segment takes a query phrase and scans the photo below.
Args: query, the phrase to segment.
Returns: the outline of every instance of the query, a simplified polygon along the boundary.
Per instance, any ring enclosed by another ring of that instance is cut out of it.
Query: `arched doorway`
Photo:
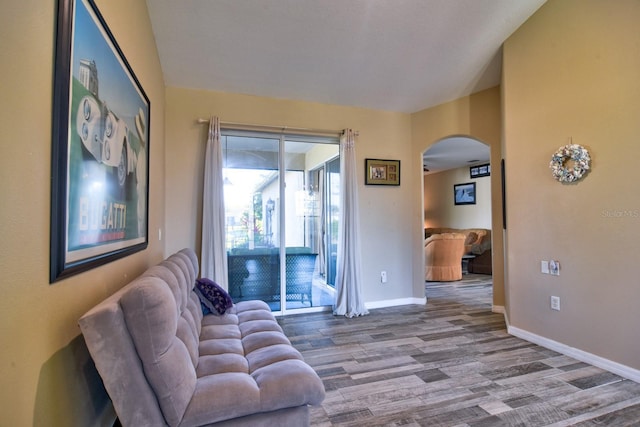
[[[423,154],[423,222],[426,236],[453,230],[466,235],[465,251],[460,263],[464,274],[462,280],[472,278],[483,281],[482,275],[486,276],[485,281],[490,281],[492,273],[492,217],[491,152],[490,147],[479,140],[465,135],[454,135],[439,140],[430,146]],[[437,281],[437,277],[430,274],[429,279]]]

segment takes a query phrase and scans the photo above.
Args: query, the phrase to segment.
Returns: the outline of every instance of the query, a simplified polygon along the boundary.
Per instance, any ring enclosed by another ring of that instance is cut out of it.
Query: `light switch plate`
[[[544,274],[548,274],[550,273],[549,268],[549,262],[544,260],[542,261],[541,262],[541,272]]]
[[[558,276],[560,275],[560,262],[555,260],[550,260],[549,263],[549,272],[551,275]]]

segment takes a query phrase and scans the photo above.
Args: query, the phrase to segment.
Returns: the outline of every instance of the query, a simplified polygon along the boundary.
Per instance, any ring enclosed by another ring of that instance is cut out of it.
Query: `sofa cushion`
[[[217,325],[203,325],[200,340],[202,342],[206,340],[217,339],[240,339],[241,335],[239,330],[237,324],[233,324]],[[209,317],[217,317],[217,315],[207,315],[203,320]],[[226,314],[223,316],[227,316]]]
[[[216,283],[209,279],[205,278],[196,280],[196,284],[194,289],[201,301],[209,310],[213,314],[223,314],[234,304],[229,294],[221,287]]]
[[[184,424],[191,426],[201,426],[250,414],[260,412],[261,406],[261,393],[258,386],[251,376],[245,373],[230,372],[203,376],[198,379],[196,391],[185,413]]]
[[[186,425],[197,425],[237,417],[241,417],[258,412],[271,413],[282,408],[290,408],[300,405],[321,403],[324,394],[322,382],[311,368],[303,362],[302,355],[291,345],[266,304],[260,301],[249,301],[236,303],[226,314],[204,316],[200,347],[200,357],[197,369],[198,385],[182,423]],[[203,400],[202,393],[213,393],[209,401]],[[243,396],[235,399],[230,392]],[[309,425],[301,421],[298,425]],[[213,387],[223,387],[219,391]],[[257,390],[259,400],[255,400]],[[244,425],[238,420],[238,425]]]
[[[459,231],[468,234],[475,233],[475,239],[470,239],[469,245],[477,244],[481,242],[485,236],[489,233],[489,229],[467,229],[465,230]]]
[[[200,356],[224,354],[225,353],[232,353],[242,355],[244,355],[244,351],[241,340],[238,338],[219,338],[217,339],[209,339],[200,342],[199,351]]]
[[[289,344],[277,344],[260,348],[247,354],[246,357],[249,367],[252,372],[269,365],[286,360],[291,360],[295,359],[299,360],[303,360],[301,354]]]
[[[298,406],[306,404],[320,404],[324,398],[324,387],[320,379],[311,367],[301,360],[297,359],[290,359],[270,364],[254,371],[252,375],[260,390],[262,411]]]
[[[199,378],[210,375],[232,372],[249,374],[249,366],[247,358],[243,354],[225,353],[220,354],[201,356],[199,364],[196,373]]]
[[[127,325],[121,308],[120,299],[131,287],[126,287],[121,289],[101,303],[87,312],[80,318],[79,323],[88,348],[119,418],[123,425],[146,426],[155,426],[167,424],[155,394],[146,376],[140,359],[130,335],[127,329]],[[130,396],[136,396],[135,401]]]
[[[248,354],[261,348],[268,346],[282,344],[292,345],[291,344],[287,337],[280,332],[272,331],[263,331],[261,332],[256,332],[242,339],[243,348],[245,349],[245,354]]]
[[[475,255],[480,255],[484,253],[486,251],[490,251],[491,249],[491,239],[486,237],[485,236],[480,243],[472,245],[471,250],[470,252]]]
[[[184,277],[184,271],[179,268],[177,264],[170,262],[163,262],[163,263],[150,268],[141,277],[150,277],[159,278],[167,284],[173,295],[175,300],[178,317],[178,327],[176,335],[184,342],[190,354],[192,362],[196,366],[198,355],[197,351],[199,331],[199,320],[194,319],[190,311],[187,309],[191,292],[187,292],[187,290],[176,277]]]
[[[468,245],[472,245],[478,238],[478,234],[474,232],[470,231],[469,233],[468,231],[465,241],[465,246]]]
[[[163,414],[169,425],[174,426],[179,424],[196,388],[197,379],[193,363],[186,346],[176,335],[178,328],[178,319],[175,299],[167,283],[156,277],[144,277],[137,279],[138,283],[122,296],[120,302],[127,326],[143,366],[146,377],[154,391]]]

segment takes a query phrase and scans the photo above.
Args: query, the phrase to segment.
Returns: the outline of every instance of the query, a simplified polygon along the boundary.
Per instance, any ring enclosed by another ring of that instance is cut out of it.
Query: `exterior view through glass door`
[[[332,250],[330,246],[328,204],[331,198],[328,194],[328,165],[339,162],[339,146],[336,139],[238,131],[227,131],[223,129],[221,141],[225,166],[223,170],[226,217],[226,236],[229,292],[234,301],[257,299],[266,301],[274,312],[333,305],[334,283],[328,283],[328,274],[335,265],[331,266]]]

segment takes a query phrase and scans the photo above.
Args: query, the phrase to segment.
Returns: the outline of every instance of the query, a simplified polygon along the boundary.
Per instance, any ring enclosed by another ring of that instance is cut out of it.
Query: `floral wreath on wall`
[[[582,146],[577,144],[568,144],[558,149],[553,155],[549,165],[552,171],[553,176],[558,182],[569,183],[580,180],[590,168],[591,159],[588,150]],[[570,159],[571,166],[566,165]]]

